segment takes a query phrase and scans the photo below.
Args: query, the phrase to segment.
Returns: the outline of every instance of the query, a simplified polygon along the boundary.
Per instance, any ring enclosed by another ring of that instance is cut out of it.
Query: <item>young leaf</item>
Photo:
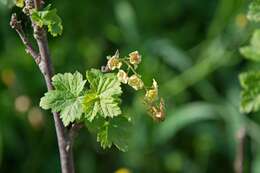
[[[254,1],[250,4],[249,9],[247,16],[248,19],[252,21],[259,22],[260,20],[260,0],[252,0]]]
[[[100,142],[102,148],[110,148],[113,144],[120,150],[124,152],[128,150],[128,145],[127,145],[130,132],[129,128],[131,127],[131,123],[124,117],[120,116],[107,120],[103,117],[99,117],[95,118],[92,122],[86,121],[86,124],[90,131],[97,134],[97,141]]]
[[[255,30],[250,42],[250,44],[251,45],[240,48],[240,50],[241,54],[242,54],[247,58],[251,60],[260,62],[260,30],[258,29],[259,30]]]
[[[96,117],[98,113],[103,117],[114,117],[120,115],[121,113],[120,107],[118,105],[120,100],[119,97],[120,96],[122,92],[120,84],[120,82],[116,76],[115,74],[103,74],[100,70],[91,69],[91,70],[86,73],[87,79],[90,84],[90,89],[85,95],[83,101],[83,105],[86,116],[86,118],[90,121],[91,121]]]
[[[53,36],[61,35],[63,30],[62,22],[61,18],[57,15],[57,10],[55,9],[50,9],[50,5],[43,9],[45,10],[39,11],[33,10],[32,15],[32,19],[35,23],[41,27],[43,26],[47,26],[48,28],[48,30],[51,34]]]
[[[260,108],[260,71],[254,72],[256,71],[250,71],[252,72],[241,73],[239,77],[242,88],[243,89],[241,95],[242,97],[241,104],[240,108],[241,112],[247,113],[254,112],[258,111]]]
[[[52,83],[55,89],[46,93],[45,92],[45,96],[41,98],[40,105],[43,109],[51,109],[53,113],[54,112],[60,112],[61,116],[61,118],[65,126],[66,126],[73,122],[77,119],[80,119],[82,115],[83,111],[82,104],[82,99],[83,97],[81,96],[84,86],[86,82],[83,78],[81,74],[78,72],[73,73],[75,74],[68,73],[55,75],[52,79]]]

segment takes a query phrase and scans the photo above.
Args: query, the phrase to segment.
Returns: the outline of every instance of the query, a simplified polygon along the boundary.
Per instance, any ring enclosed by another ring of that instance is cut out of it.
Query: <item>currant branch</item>
[[[16,14],[13,14],[10,23],[12,28],[16,30],[25,46],[28,53],[30,53],[36,62],[45,80],[48,90],[49,91],[53,90],[53,86],[51,82],[51,78],[53,73],[50,54],[48,44],[47,37],[45,31],[43,27],[38,25],[33,18],[32,15],[36,13],[40,10],[40,5],[44,2],[40,0],[32,1],[34,0],[27,0],[18,5],[23,8],[23,12],[28,15],[31,20],[34,33],[34,37],[37,43],[39,51],[39,54],[36,53],[29,42],[24,33],[21,26],[21,22],[17,20]],[[74,166],[72,150],[72,143],[71,139],[67,130],[64,126],[61,120],[58,112],[53,112],[53,114],[59,147],[62,173],[74,173]],[[56,13],[51,15],[55,15]]]
[[[86,80],[80,72],[59,74],[53,75],[53,69],[51,61],[51,57],[45,28],[47,28],[49,33],[53,36],[61,35],[63,28],[61,19],[57,14],[57,9],[51,9],[51,4],[42,9],[43,4],[43,0],[26,0],[25,4],[19,4],[20,7],[23,7],[23,12],[29,17],[31,21],[35,39],[38,47],[39,53],[36,52],[28,41],[22,28],[21,21],[17,21],[17,16],[13,14],[10,24],[18,33],[27,50],[36,62],[45,80],[48,90],[40,101],[40,106],[44,109],[48,110],[50,109],[53,113],[59,147],[61,162],[62,173],[74,173],[74,167],[72,149],[73,141],[77,131],[85,126],[93,133],[97,135],[97,141],[100,142],[102,148],[109,148],[114,144],[120,151],[127,151],[128,147],[129,129],[132,126],[131,119],[123,115],[121,109],[121,96],[123,92],[121,86],[123,84],[127,84],[135,90],[145,90],[143,101],[147,108],[149,114],[155,121],[162,122],[165,118],[164,107],[164,103],[163,99],[159,97],[158,84],[154,78],[151,86],[146,86],[142,80],[142,76],[137,72],[138,66],[141,62],[142,58],[138,51],[134,51],[124,58],[121,58],[118,50],[113,56],[107,56],[108,60],[106,66],[102,67],[102,70],[92,69],[86,71]]]

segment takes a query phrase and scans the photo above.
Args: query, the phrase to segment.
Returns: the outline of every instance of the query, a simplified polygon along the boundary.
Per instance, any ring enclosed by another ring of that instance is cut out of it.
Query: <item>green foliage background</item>
[[[154,76],[158,81],[161,94],[166,100],[167,116],[166,121],[160,124],[155,123],[147,116],[146,111],[142,103],[142,94],[137,94],[129,88],[124,88],[126,94],[123,100],[123,112],[133,118],[135,125],[128,129],[131,133],[129,151],[125,153],[119,151],[114,147],[110,150],[102,150],[94,138],[86,129],[81,130],[74,144],[74,154],[77,173],[111,173],[121,168],[126,168],[133,173],[174,173],[233,172],[233,164],[236,147],[236,134],[239,128],[247,126],[247,133],[245,155],[245,172],[260,173],[260,140],[259,113],[245,115],[239,114],[240,88],[237,74],[244,71],[258,69],[260,65],[243,60],[238,50],[242,46],[247,45],[252,34],[254,24],[249,24],[245,17],[249,1],[243,0],[132,0],[89,0],[67,1],[57,0],[50,3],[57,8],[63,22],[63,36],[53,38],[49,35],[49,39],[55,71],[61,73],[79,71],[84,74],[86,69],[92,68],[98,68],[105,63],[107,54],[113,54],[118,48],[123,55],[137,49],[143,54],[143,62],[139,69],[146,83],[150,83]],[[32,60],[24,51],[24,47],[16,34],[9,26],[9,20],[12,12],[20,10],[16,6],[12,8],[5,4],[8,0],[1,0],[0,11],[0,159],[0,173],[34,173],[56,173],[60,171],[58,150],[53,121],[50,111],[39,110],[39,102],[46,90],[41,74]],[[31,34],[30,23],[23,14],[19,13],[19,17],[26,21],[22,24]]]

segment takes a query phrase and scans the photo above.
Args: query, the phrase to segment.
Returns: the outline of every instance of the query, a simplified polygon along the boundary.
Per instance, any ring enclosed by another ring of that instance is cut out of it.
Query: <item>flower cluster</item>
[[[130,86],[135,90],[140,90],[144,89],[146,93],[145,92],[144,101],[145,104],[148,108],[148,110],[152,118],[157,121],[163,121],[165,117],[164,110],[164,102],[162,98],[161,99],[159,98],[158,89],[158,85],[155,79],[153,79],[153,82],[151,87],[147,87],[144,83],[141,78],[141,75],[136,72],[136,70],[141,62],[142,61],[142,57],[139,53],[138,51],[131,52],[127,57],[121,58],[118,51],[116,51],[116,53],[112,56],[108,56],[107,58],[108,60],[106,66],[103,68],[109,71],[111,71],[118,70],[117,75],[119,81],[124,84],[128,84]],[[126,70],[122,69],[126,66]]]

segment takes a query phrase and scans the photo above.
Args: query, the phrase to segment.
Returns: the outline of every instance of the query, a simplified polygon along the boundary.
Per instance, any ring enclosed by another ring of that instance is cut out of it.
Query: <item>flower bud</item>
[[[150,103],[154,102],[157,98],[158,94],[156,90],[152,89],[150,90],[148,90],[145,95],[145,102],[146,100],[149,104]]]
[[[129,56],[130,63],[136,65],[140,63],[141,61],[141,56],[138,51],[133,51],[135,52],[130,53]]]
[[[158,86],[157,82],[153,79],[153,84],[151,88],[151,89],[148,90],[145,95],[145,101],[148,101],[146,102],[151,103],[157,100],[158,96]]]
[[[136,90],[142,89],[144,86],[144,84],[142,80],[136,75],[132,75],[128,80],[128,84]]]
[[[119,70],[118,74],[117,72],[117,76],[119,80],[119,81],[125,84],[127,84],[128,80],[128,76],[126,72],[122,70]]]

